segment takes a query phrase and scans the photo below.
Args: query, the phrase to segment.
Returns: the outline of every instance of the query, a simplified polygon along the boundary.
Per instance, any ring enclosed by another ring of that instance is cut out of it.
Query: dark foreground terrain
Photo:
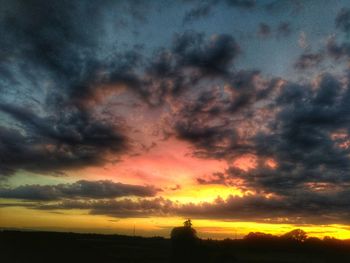
[[[96,262],[100,263],[117,262],[222,262],[257,262],[261,263],[268,262],[276,263],[289,262],[350,262],[350,242],[332,239],[320,240],[311,238],[301,242],[255,236],[239,240],[228,240],[218,241],[197,239],[194,243],[187,240],[179,241],[162,238],[148,238],[113,235],[83,234],[46,232],[0,231],[0,262],[5,263],[58,262],[62,263],[75,262]],[[179,244],[175,242],[183,242]]]

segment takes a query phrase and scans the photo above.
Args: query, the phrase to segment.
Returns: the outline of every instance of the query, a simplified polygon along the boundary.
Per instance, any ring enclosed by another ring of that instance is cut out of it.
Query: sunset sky
[[[240,238],[253,230],[279,235],[295,228],[302,228],[311,236],[331,236],[343,239],[350,239],[350,2],[346,0],[208,0],[92,1],[0,0],[0,228],[128,234],[147,236],[168,236],[172,227],[180,225],[190,217],[201,238]]]

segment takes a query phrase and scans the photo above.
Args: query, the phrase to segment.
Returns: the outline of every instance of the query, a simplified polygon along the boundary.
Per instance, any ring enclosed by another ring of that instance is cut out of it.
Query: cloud
[[[197,182],[200,184],[204,185],[217,184],[226,185],[228,181],[227,178],[224,173],[218,172],[211,174],[210,178],[205,178],[207,179],[201,178],[197,178]]]
[[[265,23],[259,23],[258,33],[257,31],[258,36],[265,37],[266,37],[270,36],[271,32],[271,29],[269,25]]]
[[[348,183],[349,165],[348,128],[348,120],[349,116],[347,108],[349,88],[344,91],[340,82],[331,75],[322,75],[319,80],[318,88],[288,84],[284,86],[281,93],[276,100],[279,111],[275,119],[271,120],[269,132],[258,132],[254,139],[255,154],[261,158],[255,168],[248,171],[243,171],[232,168],[229,172],[232,178],[240,178],[244,180],[248,187],[287,196],[292,194],[297,188],[310,192],[308,185],[315,182],[340,185]],[[276,161],[277,167],[273,169],[264,163],[264,158],[271,158]]]
[[[262,22],[258,24],[257,35],[258,37],[268,39],[266,38],[274,37],[278,38],[283,37],[287,37],[292,33],[292,29],[290,23],[288,22],[280,22],[275,28],[266,23]]]
[[[317,66],[323,61],[324,57],[322,53],[312,53],[306,52],[299,56],[298,60],[295,62],[294,67],[299,70],[303,70],[311,68]]]
[[[121,101],[130,108],[139,103],[144,111],[160,107],[168,119],[161,129],[180,140],[190,143],[193,155],[202,158],[225,160],[230,167],[225,173],[215,173],[209,176],[197,178],[198,184],[219,184],[240,187],[245,191],[255,192],[253,196],[234,197],[209,203],[181,205],[162,198],[147,199],[99,200],[132,195],[144,197],[154,196],[158,191],[148,186],[134,186],[106,181],[90,182],[86,181],[50,186],[28,185],[10,189],[1,188],[3,197],[56,202],[37,204],[38,209],[59,209],[80,208],[89,209],[91,213],[118,216],[176,215],[214,218],[259,220],[254,211],[259,211],[263,220],[276,219],[286,216],[296,221],[300,218],[313,222],[318,216],[323,223],[328,217],[340,222],[346,220],[348,204],[349,164],[349,103],[350,93],[348,71],[342,77],[325,73],[307,82],[290,81],[280,78],[265,77],[258,69],[237,69],[243,52],[235,37],[228,34],[207,34],[194,31],[177,32],[168,45],[154,50],[143,50],[138,46],[125,48],[118,42],[120,22],[112,19],[114,13],[127,14],[129,18],[147,24],[148,5],[138,2],[108,1],[103,4],[93,2],[59,1],[7,1],[0,13],[0,43],[0,115],[0,176],[4,178],[22,170],[44,174],[61,173],[67,170],[103,165],[129,153],[135,144],[127,122],[133,118],[124,107],[108,108]],[[183,18],[187,22],[209,15],[217,4],[250,10],[263,6],[270,11],[303,7],[301,1],[273,1],[269,6],[249,0],[196,2]],[[330,56],[337,60],[348,58],[350,53],[349,43],[333,37],[328,40],[326,49],[318,52],[304,51],[293,66],[301,71],[317,66]],[[260,22],[258,33],[262,36],[289,37],[296,26],[295,22],[281,21],[275,27]],[[343,32],[349,32],[349,9],[341,9],[335,20],[336,28]],[[257,163],[243,171],[232,164],[244,155],[253,155]],[[144,151],[150,150],[145,143],[139,142]]]
[[[256,1],[254,0],[225,0],[226,4],[230,6],[235,6],[243,8],[249,8],[247,9],[254,8],[256,5]]]
[[[106,31],[105,18],[111,10],[126,8],[121,4],[108,1],[102,5],[90,2],[81,3],[69,1],[54,2],[50,1],[7,1],[0,15],[1,26],[0,33],[3,37],[0,41],[7,59],[1,60],[0,73],[4,77],[0,84],[1,93],[0,100],[0,114],[5,120],[0,127],[0,148],[2,159],[0,166],[0,175],[11,175],[21,169],[30,171],[46,173],[84,167],[88,165],[103,165],[106,161],[105,154],[112,153],[118,155],[128,151],[129,140],[123,132],[124,127],[117,115],[113,120],[102,119],[89,102],[94,101],[108,84],[125,85],[141,94],[139,87],[140,82],[134,71],[141,59],[135,51],[124,52],[120,54],[114,51],[112,60],[104,59],[101,47]]]
[[[193,153],[196,157],[233,160],[245,154],[252,154],[261,159],[256,168],[246,172],[232,173],[232,179],[236,176],[245,181],[250,188],[282,193],[309,182],[320,182],[335,183],[348,182],[347,176],[349,172],[348,124],[349,114],[348,110],[349,88],[332,75],[326,74],[319,76],[316,83],[310,84],[298,84],[280,80],[262,81],[258,72],[239,72],[231,78],[231,85],[222,90],[203,91],[200,95],[180,108],[175,119],[174,128],[175,133],[178,138],[193,143]],[[268,159],[273,159],[277,164],[277,169],[267,168],[264,163]]]
[[[180,139],[185,140],[195,145],[194,154],[198,157],[216,158],[221,159],[230,158],[254,151],[254,145],[246,143],[249,137],[254,133],[256,124],[255,121],[261,122],[259,110],[254,107],[255,104],[266,100],[276,87],[276,80],[266,81],[263,79],[258,71],[239,71],[230,75],[229,83],[223,89],[214,89],[204,90],[198,96],[184,104],[178,111],[175,117],[173,126],[176,136]],[[250,132],[243,131],[248,127],[252,128]],[[257,119],[251,118],[253,113]]]
[[[343,59],[349,57],[350,53],[350,44],[346,42],[337,43],[336,39],[333,37],[327,41],[326,49],[328,54],[331,58],[332,58],[336,60]]]
[[[339,218],[344,221],[347,207],[342,199],[350,182],[349,177],[350,172],[349,161],[350,148],[349,125],[349,113],[348,108],[350,89],[347,83],[348,77],[339,78],[330,74],[322,74],[310,83],[295,83],[280,79],[264,81],[259,72],[242,71],[231,75],[230,84],[222,88],[213,88],[200,92],[198,96],[190,100],[180,108],[175,117],[174,130],[178,138],[190,142],[193,147],[193,153],[196,157],[223,160],[227,160],[231,166],[226,172],[197,178],[198,184],[222,184],[227,186],[234,185],[245,191],[276,195],[287,203],[292,202],[296,195],[301,198],[306,196],[311,199],[304,202],[314,202],[320,210],[323,204],[314,199],[320,198],[324,202],[329,199],[329,206],[336,207]],[[247,154],[252,155],[257,159],[253,166],[243,170],[232,165],[234,161]],[[288,216],[287,208],[280,211],[279,217],[284,213]],[[327,208],[321,211],[327,218]],[[333,208],[329,208],[329,216],[332,216]],[[295,207],[302,206],[298,203]],[[302,216],[294,214],[295,217]]]
[[[223,6],[231,8],[235,8],[252,11],[257,5],[255,0],[215,0],[197,1],[194,0],[190,1],[186,1],[195,3],[194,7],[193,7],[188,11],[185,14],[183,20],[183,24],[187,24],[199,20],[199,19],[208,17],[212,12],[213,9],[218,6],[223,7]]]
[[[282,37],[286,37],[290,35],[292,31],[292,28],[290,23],[288,22],[282,22],[278,25],[277,30],[277,36]]]
[[[305,49],[309,47],[309,45],[306,33],[303,31],[301,32],[300,32],[298,40],[298,45],[303,49]]]
[[[158,216],[163,215],[164,216],[172,213],[173,206],[173,202],[169,200],[160,197],[149,199],[140,199],[134,200],[126,198],[119,200],[88,200],[84,201],[80,200],[68,200],[64,201],[54,204],[50,204],[34,205],[32,208],[44,210],[73,209],[85,209],[90,210],[90,214],[101,215],[105,215],[122,218],[137,217],[146,217],[158,215]]]
[[[95,199],[101,199],[122,197],[129,196],[137,196],[144,197],[157,195],[156,194],[158,190],[151,186],[144,186],[116,183],[109,180],[89,181],[85,180],[81,180],[74,183],[51,185],[26,185],[13,188],[0,188],[0,198],[41,201],[48,201],[64,199],[90,198]]]
[[[326,51],[328,55],[332,58],[336,60],[345,59],[349,57],[350,53],[350,45],[346,38],[339,41],[335,35],[329,37],[326,44]],[[350,9],[346,8],[342,8],[338,13],[335,19],[335,24],[337,29],[347,34],[350,32]]]
[[[178,138],[192,142],[197,148],[195,155],[199,157],[208,155],[210,156],[214,156],[217,158],[223,158],[227,153],[230,149],[238,149],[238,139],[236,134],[234,130],[226,128],[222,126],[214,126],[210,127],[206,126],[201,126],[195,123],[191,124],[189,121],[188,123],[177,123],[176,131]]]
[[[229,74],[239,53],[239,47],[233,36],[222,34],[213,36],[209,39],[203,34],[188,32],[176,35],[172,44],[168,49],[161,49],[153,55],[147,58],[140,53],[137,47],[118,52],[115,48],[104,49],[108,38],[106,30],[109,16],[113,10],[130,10],[127,3],[107,2],[103,5],[88,2],[84,3],[65,1],[54,3],[43,1],[32,2],[12,1],[6,3],[4,12],[0,13],[1,26],[0,34],[4,36],[0,41],[6,55],[0,66],[0,74],[4,77],[0,84],[0,115],[5,120],[0,127],[0,148],[3,159],[0,165],[1,177],[13,175],[20,170],[24,170],[46,174],[81,168],[87,166],[102,165],[109,161],[106,155],[113,154],[115,160],[130,150],[131,140],[126,133],[126,125],[122,116],[113,112],[113,118],[108,118],[100,113],[106,111],[104,99],[112,94],[125,91],[133,99],[152,107],[161,105],[169,97],[178,96],[183,91],[194,87],[205,79],[219,78]],[[147,8],[135,4],[133,17],[139,16],[137,10]],[[237,1],[239,5],[245,5],[245,1]]]
[[[350,30],[350,9],[346,8],[342,8],[337,15],[335,21],[336,28],[341,30],[345,32],[349,32]]]
[[[214,35],[209,38],[204,34],[192,31],[186,31],[180,34],[175,34],[171,47],[167,49],[161,49],[156,52],[153,57],[148,60],[145,68],[145,72],[140,81],[141,85],[137,92],[141,93],[146,102],[153,106],[158,106],[163,104],[166,99],[179,97],[186,91],[192,90],[207,80],[224,78],[230,74],[235,60],[240,53],[240,48],[232,36],[224,34]]]
[[[211,12],[212,9],[212,5],[209,3],[205,3],[207,4],[200,4],[199,6],[192,9],[188,11],[185,15],[183,19],[183,23],[185,24],[188,23],[198,20],[198,19],[207,17]]]
[[[313,223],[320,224],[334,222],[344,223],[348,222],[348,213],[344,208],[348,203],[344,198],[350,193],[344,192],[338,195],[312,195],[300,196],[293,198],[267,197],[260,195],[247,195],[242,197],[234,196],[230,196],[225,200],[219,197],[211,203],[207,202],[199,204],[186,204],[180,207],[178,211],[181,215],[193,218],[205,218],[234,220],[245,220],[262,222],[301,223]],[[333,207],[330,209],[325,208],[326,202]]]
[[[179,66],[191,68],[199,70],[199,73],[205,76],[208,75],[222,75],[227,73],[234,60],[239,53],[239,47],[238,45],[232,36],[224,34],[218,35],[214,35],[209,41],[205,42],[204,35],[194,32],[189,31],[178,35],[175,39],[172,51],[176,58]]]
[[[268,197],[258,194],[254,195],[250,194],[241,197],[237,196],[230,196],[225,199],[218,197],[211,202],[191,203],[181,203],[160,197],[152,198],[140,198],[135,200],[126,198],[117,200],[67,200],[52,204],[32,204],[31,209],[48,210],[59,210],[80,209],[89,210],[92,215],[105,215],[118,218],[164,216],[179,216],[200,219],[215,219],[237,221],[247,221],[301,224],[319,224],[340,223],[345,224],[349,222],[349,211],[343,208],[349,206],[349,190],[337,193],[318,193],[314,194],[306,193],[289,197],[272,196]]]
[[[0,165],[0,170],[2,175],[10,175],[21,169],[34,172],[49,173],[63,171],[67,169],[78,168],[84,167],[90,165],[98,165],[106,162],[105,157],[105,153],[120,153],[124,151],[128,148],[128,144],[127,139],[120,130],[120,125],[113,125],[99,121],[93,118],[89,112],[77,110],[76,108],[68,108],[67,111],[55,112],[50,116],[44,117],[40,117],[30,110],[10,105],[0,104],[0,111],[6,114],[22,125],[23,132],[16,128],[0,126],[0,149],[2,161]]]
[[[263,4],[262,7],[270,14],[274,15],[276,14],[287,13],[294,16],[298,15],[302,9],[303,10],[305,7],[305,2],[300,0],[286,0],[282,1],[278,0],[274,0]]]

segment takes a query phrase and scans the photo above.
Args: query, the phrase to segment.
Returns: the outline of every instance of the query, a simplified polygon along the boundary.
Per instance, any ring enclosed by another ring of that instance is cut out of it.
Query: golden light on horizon
[[[80,210],[54,211],[38,211],[16,207],[0,208],[0,223],[3,228],[12,228],[38,230],[71,231],[85,233],[122,234],[129,235],[133,235],[133,226],[135,226],[137,235],[148,236],[160,236],[169,237],[172,227],[181,226],[185,218],[177,217],[116,218],[107,216],[95,215],[91,215],[86,211]],[[192,219],[193,227],[197,230],[199,237],[204,238],[222,239],[229,238],[242,238],[250,232],[262,232],[277,235],[281,235],[299,227],[307,232],[308,236],[321,238],[328,236],[340,239],[350,239],[350,228],[346,225],[337,224],[319,225],[313,225],[309,224],[303,225],[299,225],[278,223],[244,222],[246,221],[237,222],[217,220],[199,219]]]

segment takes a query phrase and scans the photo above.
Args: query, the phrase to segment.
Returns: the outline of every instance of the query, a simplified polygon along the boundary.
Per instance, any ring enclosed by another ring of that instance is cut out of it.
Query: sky
[[[240,238],[253,230],[279,235],[300,227],[311,236],[350,239],[350,1],[303,0],[253,0],[103,1],[0,0],[0,228],[7,228],[126,234],[148,236],[169,236],[171,229],[190,217],[201,238]]]

